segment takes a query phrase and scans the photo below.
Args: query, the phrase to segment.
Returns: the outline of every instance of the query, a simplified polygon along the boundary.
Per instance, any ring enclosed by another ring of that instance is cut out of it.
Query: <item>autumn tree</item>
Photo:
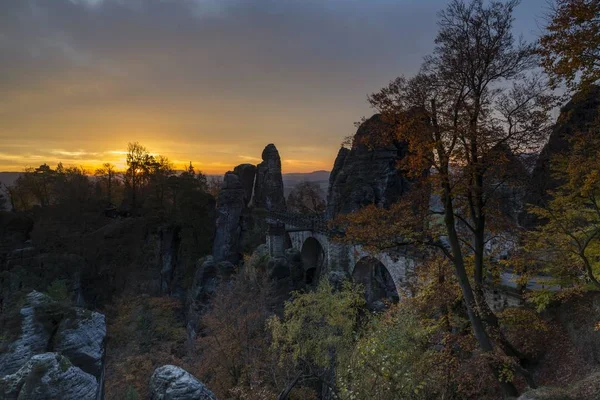
[[[444,386],[440,384],[440,376],[436,374],[438,361],[436,354],[431,345],[431,338],[433,331],[422,322],[420,313],[403,305],[395,305],[380,315],[374,316],[365,329],[361,331],[344,364],[338,368],[338,383],[341,393],[340,398],[362,400],[377,399],[381,400],[408,399],[426,399],[439,398]]]
[[[553,159],[552,166],[555,175],[563,184],[549,193],[551,197],[545,206],[531,206],[530,211],[537,216],[540,222],[537,228],[527,234],[526,241],[526,252],[528,256],[529,273],[544,274],[552,277],[547,282],[548,287],[554,285],[555,290],[551,293],[547,290],[531,299],[542,309],[555,297],[592,288],[596,290],[600,290],[600,141],[595,132],[595,125],[590,125],[590,132],[578,132],[571,140],[571,151],[557,156]]]
[[[546,31],[540,39],[540,47],[539,51],[542,57],[541,63],[551,78],[552,82],[555,86],[564,81],[569,89],[584,88],[600,80],[600,0],[555,0]]]
[[[286,302],[283,317],[273,316],[269,323],[273,337],[273,345],[283,356],[291,355],[296,363],[299,373],[282,391],[277,399],[286,400],[287,395],[298,382],[309,380],[316,381],[321,387],[321,398],[336,398],[340,395],[336,375],[336,369],[353,345],[353,333],[357,328],[361,311],[365,305],[363,291],[349,282],[345,282],[340,290],[335,290],[327,279],[322,279],[315,291],[303,293],[295,292],[291,301]]]
[[[280,373],[276,359],[269,349],[269,335],[267,327],[270,306],[273,300],[273,285],[266,277],[249,277],[245,271],[235,275],[231,281],[223,280],[217,287],[206,312],[202,316],[199,324],[201,328],[196,343],[199,364],[197,375],[221,398],[243,398],[238,394],[243,393],[253,399],[273,399],[276,395],[276,379],[286,379]]]
[[[324,200],[324,196],[323,192],[318,184],[314,182],[304,181],[294,187],[288,196],[287,203],[288,209],[295,212],[306,214],[311,214],[324,212],[326,204]]]
[[[544,80],[533,71],[538,62],[534,46],[514,37],[512,31],[513,11],[519,2],[515,0],[506,2],[494,1],[485,4],[482,0],[465,1],[453,0],[439,15],[439,29],[433,54],[426,58],[420,73],[409,79],[401,77],[369,98],[371,105],[397,127],[394,139],[408,143],[409,153],[399,166],[411,176],[422,177],[424,169],[431,167],[431,172],[421,186],[430,189],[439,202],[429,208],[429,195],[413,193],[417,201],[409,204],[410,196],[386,211],[371,207],[345,219],[347,237],[375,246],[416,244],[436,247],[452,262],[461,290],[472,331],[506,395],[515,396],[517,391],[507,371],[520,371],[534,385],[526,371],[508,357],[520,355],[502,336],[497,318],[491,311],[484,297],[484,281],[490,267],[486,246],[494,235],[491,230],[496,210],[491,206],[498,193],[505,188],[507,175],[502,173],[508,161],[539,146],[549,136],[549,113],[553,98],[547,94]]]

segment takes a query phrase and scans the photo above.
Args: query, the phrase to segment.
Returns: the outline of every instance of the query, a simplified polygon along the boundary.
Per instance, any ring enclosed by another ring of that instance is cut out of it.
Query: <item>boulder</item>
[[[244,199],[246,194],[239,176],[232,172],[226,172],[218,197],[216,209],[216,228],[212,254],[214,258],[215,262],[225,261],[229,261],[235,264],[240,261],[241,229],[241,218],[246,207]]]
[[[156,369],[153,374],[150,380],[150,400],[216,400],[216,396],[200,381],[186,371],[178,367],[171,365],[166,365]]]
[[[234,168],[234,173],[239,176],[242,186],[244,190],[245,194],[244,198],[245,206],[248,206],[252,198],[253,190],[257,167],[251,164],[240,164]]]
[[[342,148],[338,153],[330,177],[327,198],[327,217],[332,218],[339,214],[350,213],[370,204],[374,204],[378,206],[388,206],[397,201],[401,195],[409,190],[411,181],[400,173],[397,167],[398,162],[408,153],[408,144],[393,140],[393,127],[377,114],[360,125],[354,138],[351,149]],[[371,144],[371,138],[375,138]]]
[[[67,357],[75,365],[80,368],[85,372],[97,377],[101,377],[103,366],[103,360],[106,332],[106,326],[105,315],[78,308],[61,320],[59,324],[54,338],[53,351],[58,352]]]
[[[49,352],[35,355],[15,373],[0,378],[0,398],[10,400],[95,400],[99,392],[99,384],[94,376],[83,371],[71,363],[68,358],[56,353]]]
[[[47,352],[59,352],[70,360],[69,362],[98,379],[102,375],[106,332],[105,315],[75,307],[71,307],[55,301],[40,292],[34,291],[26,297],[25,304],[20,311],[20,333],[14,340],[3,344],[6,350],[0,354],[0,376],[13,374],[29,361],[34,355]]]
[[[271,211],[275,210],[282,211],[286,209],[285,199],[281,169],[281,160],[277,149],[274,144],[269,144],[264,149],[262,155],[262,162],[258,164],[254,189],[253,205],[258,208],[262,208]]]
[[[36,311],[40,309],[44,303],[51,301],[48,297],[38,291],[34,291],[27,295],[24,306],[20,309],[20,316],[21,320],[20,327],[20,334],[17,339],[8,344],[5,351],[0,354],[0,376],[16,373],[34,354],[45,352],[48,345],[51,339],[51,334],[37,318]]]

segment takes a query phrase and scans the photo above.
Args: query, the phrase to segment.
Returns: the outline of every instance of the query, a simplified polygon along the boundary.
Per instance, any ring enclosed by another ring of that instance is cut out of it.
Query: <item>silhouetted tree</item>
[[[131,207],[134,211],[137,207],[138,197],[140,188],[144,183],[147,178],[153,159],[144,146],[137,142],[129,143],[126,157],[126,160],[128,167],[126,174],[126,180],[129,185],[131,192]]]
[[[108,205],[113,205],[113,188],[117,179],[117,174],[115,168],[115,166],[110,163],[104,163],[101,168],[96,169],[95,176],[99,178],[106,188],[106,200]]]

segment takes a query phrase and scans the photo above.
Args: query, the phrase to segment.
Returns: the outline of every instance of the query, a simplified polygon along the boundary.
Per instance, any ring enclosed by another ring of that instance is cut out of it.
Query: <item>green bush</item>
[[[48,287],[46,293],[50,298],[61,303],[70,303],[71,297],[65,280],[54,280]]]

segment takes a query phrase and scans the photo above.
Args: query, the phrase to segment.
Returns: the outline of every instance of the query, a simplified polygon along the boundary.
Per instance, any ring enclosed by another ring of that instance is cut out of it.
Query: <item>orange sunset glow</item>
[[[365,101],[366,95],[401,73],[416,72],[420,58],[430,50],[435,32],[435,15],[445,1],[439,0],[425,2],[399,1],[248,2],[234,0],[212,1],[142,1],[88,0],[32,1],[10,0],[2,3],[0,17],[0,49],[3,55],[0,80],[0,171],[18,171],[44,163],[82,166],[91,170],[107,161],[123,169],[127,142],[141,142],[152,153],[167,156],[178,170],[190,162],[207,174],[220,174],[243,162],[258,163],[265,144],[275,143],[282,156],[283,172],[305,172],[330,169],[342,139],[355,131],[354,123],[372,112]],[[516,22],[526,27],[533,21],[525,5],[519,11]]]

